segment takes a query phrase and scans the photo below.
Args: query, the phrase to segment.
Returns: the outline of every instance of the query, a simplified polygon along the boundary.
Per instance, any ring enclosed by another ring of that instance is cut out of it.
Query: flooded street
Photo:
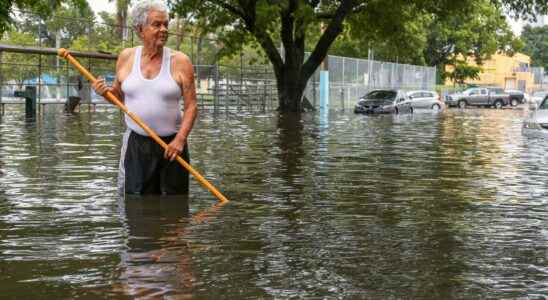
[[[119,111],[101,106],[97,112],[63,116],[60,107],[48,106],[35,122],[24,121],[24,107],[10,106],[0,120],[0,294],[7,298],[115,298],[158,297],[205,299],[335,298],[346,299],[437,299],[520,298],[541,299],[548,296],[548,139],[524,136],[521,127],[525,115],[521,109],[452,109],[438,114],[427,112],[404,115],[365,116],[346,112],[304,114],[300,122],[289,115],[280,119],[276,113],[256,114],[238,113],[214,115],[202,112],[190,139],[191,164],[232,201],[220,207],[215,197],[192,178],[189,197],[166,197],[150,196],[119,199],[116,180],[123,127]]]

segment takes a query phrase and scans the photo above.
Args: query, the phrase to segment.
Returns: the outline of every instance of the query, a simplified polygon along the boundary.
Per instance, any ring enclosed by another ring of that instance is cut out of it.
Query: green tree
[[[210,31],[217,33],[227,47],[238,47],[252,40],[258,43],[270,61],[276,76],[279,99],[279,109],[283,111],[301,111],[301,99],[308,80],[324,59],[332,43],[343,31],[345,24],[355,22],[358,29],[363,20],[367,20],[367,27],[381,35],[394,35],[401,26],[401,13],[412,15],[416,12],[435,13],[439,10],[453,10],[467,4],[470,0],[456,1],[444,0],[440,1],[428,0],[413,1],[401,0],[378,0],[300,1],[295,0],[275,1],[260,0],[256,1],[184,0],[186,1],[173,1],[173,6],[178,15],[196,14],[196,18],[205,18]],[[310,55],[305,59],[305,49],[310,33],[319,31],[321,23],[325,24],[323,32],[312,47]],[[283,46],[283,57],[278,49],[279,43]]]
[[[329,54],[342,56],[359,57],[368,57],[370,49],[374,52],[374,56],[375,60],[389,61],[412,64],[425,65],[425,60],[423,54],[427,41],[427,26],[432,19],[431,13],[418,11],[412,7],[403,7],[382,15],[382,17],[375,17],[382,8],[382,6],[371,10],[370,14],[366,17],[362,14],[353,15],[349,17],[350,22],[348,22],[344,30],[330,48]],[[381,1],[375,4],[381,5]]]
[[[207,19],[207,30],[218,34],[227,48],[241,48],[242,44],[254,40],[259,44],[271,63],[276,76],[279,99],[279,109],[283,111],[300,111],[302,95],[308,80],[324,59],[330,47],[346,26],[369,32],[374,32],[376,36],[391,37],[395,42],[401,36],[399,30],[405,26],[401,25],[415,15],[430,15],[435,23],[443,20],[441,16],[450,16],[459,12],[475,9],[473,5],[481,0],[463,0],[459,1],[445,0],[418,0],[414,1],[400,0],[309,0],[305,1],[289,0],[172,0],[170,2],[177,15],[184,16],[192,14],[198,19]],[[548,6],[545,0],[490,0],[499,10],[504,5],[519,15],[532,14],[535,7],[539,11],[546,11]],[[316,43],[309,47],[311,53],[306,59],[304,54],[307,43],[311,41],[309,32],[318,32],[321,23],[325,24],[325,30],[317,39]],[[283,57],[278,49],[279,43],[283,45]]]
[[[115,1],[116,7],[116,28],[118,35],[119,38],[124,40],[127,39],[128,33],[127,29],[128,23],[128,10],[131,3],[131,0],[109,0],[109,2],[111,2]]]
[[[524,44],[523,52],[531,57],[533,65],[544,67],[548,71],[548,26],[538,27],[532,27],[528,25],[523,28],[521,38]]]
[[[32,78],[37,76],[37,68],[34,66],[38,65],[38,55],[32,55],[16,53],[6,53],[2,53],[3,69],[1,73],[3,82],[13,80],[21,87],[24,80]],[[37,38],[37,36],[27,33],[23,33],[15,31],[10,31],[5,33],[0,41],[1,43],[13,45],[35,45]],[[25,64],[16,66],[11,64]]]
[[[74,39],[89,33],[92,29],[95,18],[94,13],[86,1],[84,6],[79,7],[69,4],[60,4],[51,16],[45,19],[45,25],[41,36],[46,38],[46,45],[52,47],[56,47],[56,41],[59,40],[62,45],[70,45]]]
[[[60,0],[4,0],[0,2],[0,34],[2,34],[9,29],[9,25],[14,23],[13,14],[13,9],[20,9],[29,10],[43,17],[49,16],[62,2],[67,2],[77,7],[83,7],[88,5],[87,0],[68,0],[64,1]]]
[[[479,79],[480,77],[479,75],[482,71],[481,67],[467,64],[467,62],[462,60],[458,60],[452,64],[454,65],[452,71],[448,72],[447,75],[454,83],[460,85],[464,85],[467,79]]]
[[[451,14],[433,16],[426,29],[428,33],[427,46],[424,50],[424,57],[427,65],[437,66],[438,83],[442,83],[449,74],[445,71],[448,64],[457,67],[453,62],[456,57],[473,57],[477,63],[481,65],[483,61],[499,50],[503,51],[511,55],[515,52],[520,50],[521,46],[519,39],[514,36],[505,18],[501,7],[493,5],[491,0],[476,0],[469,7]],[[462,63],[458,63],[458,68],[462,67]]]

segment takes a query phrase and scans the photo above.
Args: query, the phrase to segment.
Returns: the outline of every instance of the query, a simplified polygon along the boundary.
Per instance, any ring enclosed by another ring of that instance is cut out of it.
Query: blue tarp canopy
[[[41,80],[41,84],[49,85],[50,84],[57,84],[57,77],[54,76],[50,74],[45,73],[40,76]],[[23,83],[25,85],[37,85],[38,83],[38,77],[35,77],[35,78],[24,80]],[[110,84],[114,81],[115,77],[115,76],[111,74],[107,74],[102,76],[108,84]]]
[[[44,84],[57,84],[57,78],[49,74],[42,74],[41,77],[41,83]],[[34,77],[36,78],[28,79],[23,81],[23,84],[28,85],[34,85],[38,84],[38,77]]]

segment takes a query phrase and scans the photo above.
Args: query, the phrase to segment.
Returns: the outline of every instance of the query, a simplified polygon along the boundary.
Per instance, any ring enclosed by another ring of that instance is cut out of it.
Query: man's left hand
[[[176,136],[168,145],[167,149],[165,150],[164,157],[165,159],[169,159],[171,161],[175,160],[177,156],[181,154],[183,150],[186,143],[186,138]]]

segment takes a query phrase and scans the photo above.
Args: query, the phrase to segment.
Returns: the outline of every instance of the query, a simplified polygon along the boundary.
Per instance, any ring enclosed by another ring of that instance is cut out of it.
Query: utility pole
[[[328,59],[329,55],[326,56],[320,65],[320,110],[325,111],[329,110],[329,80]],[[321,34],[323,35],[325,31],[326,27],[323,21],[320,26]]]

